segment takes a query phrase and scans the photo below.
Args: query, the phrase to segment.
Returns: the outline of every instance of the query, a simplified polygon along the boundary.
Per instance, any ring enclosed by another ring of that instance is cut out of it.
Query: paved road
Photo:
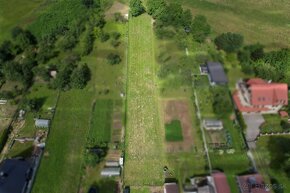
[[[249,114],[243,114],[244,119],[247,126],[246,133],[246,138],[249,148],[252,149],[256,147],[255,142],[254,142],[256,138],[259,134],[260,133],[260,129],[259,128],[261,124],[265,121],[262,115],[257,113],[253,113]]]

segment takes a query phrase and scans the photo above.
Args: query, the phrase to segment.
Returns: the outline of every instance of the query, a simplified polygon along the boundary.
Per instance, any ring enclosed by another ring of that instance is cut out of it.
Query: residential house
[[[226,75],[223,67],[221,63],[217,62],[207,62],[206,64],[208,73],[208,77],[211,84],[212,85],[224,85],[228,83],[228,79]],[[206,72],[204,69],[203,72]]]
[[[284,83],[271,83],[259,78],[255,78],[247,80],[240,80],[236,85],[236,89],[233,95],[234,101],[238,109],[243,113],[250,113],[254,112],[265,113],[276,113],[284,106],[288,105],[288,85]]]
[[[269,193],[271,192],[267,187],[263,180],[263,177],[259,174],[252,174],[250,175],[238,176],[237,179],[238,184],[240,192],[241,193]]]
[[[24,160],[14,159],[5,159],[0,165],[0,192],[3,193],[25,193],[27,189],[27,186],[31,178],[32,172],[31,164],[28,162]]]
[[[216,172],[211,175],[213,179],[215,187],[215,193],[231,193],[229,183],[228,185],[227,179],[225,174],[221,172]]]

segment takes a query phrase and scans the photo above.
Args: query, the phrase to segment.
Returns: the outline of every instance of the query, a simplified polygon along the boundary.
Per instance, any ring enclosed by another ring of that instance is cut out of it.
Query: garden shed
[[[49,128],[50,122],[50,120],[46,119],[35,119],[35,127],[42,128]]]

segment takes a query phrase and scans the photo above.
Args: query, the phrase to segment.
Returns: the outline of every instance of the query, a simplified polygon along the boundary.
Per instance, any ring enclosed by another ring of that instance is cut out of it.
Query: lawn
[[[266,49],[271,49],[283,47],[288,47],[290,29],[289,24],[290,15],[288,14],[289,10],[290,2],[286,1],[281,2],[276,0],[261,1],[239,0],[234,1],[220,0],[207,0],[203,1],[197,0],[179,0],[178,2],[182,3],[186,8],[191,8],[193,15],[201,14],[206,16],[215,33],[218,34],[229,31],[234,32],[241,33],[245,38],[246,43],[254,43],[259,42],[266,45]],[[169,0],[172,2],[177,2],[174,0]]]
[[[25,26],[30,23],[34,21],[37,16],[40,15],[40,12],[47,8],[51,1],[43,0],[20,0],[22,1],[16,0],[1,0],[0,3],[0,13],[1,11],[0,18],[0,42],[10,38],[10,32],[12,28],[18,25],[21,26]]]
[[[169,123],[165,125],[165,129],[166,141],[181,141],[183,140],[182,129],[181,122],[178,120],[174,120]]]
[[[155,69],[156,69],[154,53],[154,40],[151,19],[148,15],[144,14],[140,16],[129,20],[129,56],[127,86],[127,112],[126,135],[125,175],[125,184],[136,186],[153,185],[163,185],[163,169],[165,162],[165,150],[164,145],[165,133],[160,121],[159,115],[161,108],[159,103],[159,99]]]
[[[267,114],[263,115],[263,116],[265,120],[265,121],[261,126],[261,133],[265,133],[268,132],[266,133],[275,132],[283,132],[283,128],[282,128],[280,123],[281,121],[282,120],[278,114]]]
[[[290,181],[288,177],[286,176],[285,172],[279,169],[274,169],[270,166],[273,165],[282,165],[281,161],[277,161],[273,162],[271,161],[275,158],[271,156],[273,155],[277,155],[278,154],[283,155],[286,153],[283,151],[281,152],[282,147],[283,145],[287,148],[289,153],[289,146],[285,146],[288,144],[283,144],[287,139],[289,144],[290,137],[288,136],[262,136],[264,137],[260,137],[257,143],[257,148],[254,152],[254,155],[258,169],[261,174],[263,174],[264,179],[269,183],[269,181],[270,177],[275,178],[278,182],[278,183],[282,184],[284,188],[284,192],[290,192]]]
[[[74,192],[78,191],[81,174],[81,168],[83,157],[83,152],[86,139],[86,134],[88,131],[91,111],[93,92],[86,88],[86,90],[74,90],[61,93],[54,118],[48,138],[44,156],[42,159],[39,170],[37,174],[34,187],[32,192],[43,193],[49,192],[53,193],[64,192]]]
[[[90,128],[88,138],[91,139],[96,142],[110,142],[111,136],[111,127],[112,119],[113,105],[113,101],[109,99],[99,99],[101,100],[96,100],[96,101],[93,107],[93,112],[92,112]]]

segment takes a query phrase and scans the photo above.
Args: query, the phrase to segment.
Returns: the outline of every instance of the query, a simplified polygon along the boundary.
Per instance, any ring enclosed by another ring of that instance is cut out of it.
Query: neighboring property
[[[240,191],[240,193],[250,193],[248,192],[255,193],[267,193],[271,192],[264,183],[263,178],[260,174],[253,174],[249,175],[239,176],[238,175],[237,180]]]
[[[175,182],[171,183],[165,183],[164,186],[164,193],[179,193],[179,189],[177,183],[173,183]]]
[[[28,162],[24,160],[14,159],[8,159],[3,161],[0,165],[0,192],[3,193],[24,193],[31,178],[32,171],[31,164]]]
[[[243,113],[251,113],[255,112],[264,113],[277,113],[284,106],[288,105],[288,85],[284,83],[271,83],[259,78],[255,78],[247,80],[240,80],[236,85],[236,90],[233,95],[234,100],[237,108]]]
[[[35,119],[35,127],[42,128],[49,128],[50,122],[50,120],[46,119]]]
[[[121,172],[121,171],[120,167],[105,167],[101,172],[101,176],[105,177],[120,176]]]
[[[211,130],[222,130],[223,128],[223,122],[219,120],[210,119],[206,119],[204,120],[203,121],[203,125],[205,129],[210,131]]]
[[[229,185],[227,181],[227,179],[224,173],[220,172],[216,172],[218,173],[214,173],[211,175],[213,179],[215,187],[215,193],[231,193]]]
[[[211,176],[199,177],[195,177],[190,179],[192,187],[190,187],[190,191],[184,191],[188,193],[190,193],[188,192],[201,193],[231,193],[229,183],[228,185],[227,179],[224,173],[218,171],[213,173],[212,172]]]
[[[226,75],[223,67],[221,63],[217,62],[207,62],[206,65],[201,65],[200,68],[201,74],[208,74],[209,82],[210,80],[211,85],[224,85],[228,83],[228,79]]]

